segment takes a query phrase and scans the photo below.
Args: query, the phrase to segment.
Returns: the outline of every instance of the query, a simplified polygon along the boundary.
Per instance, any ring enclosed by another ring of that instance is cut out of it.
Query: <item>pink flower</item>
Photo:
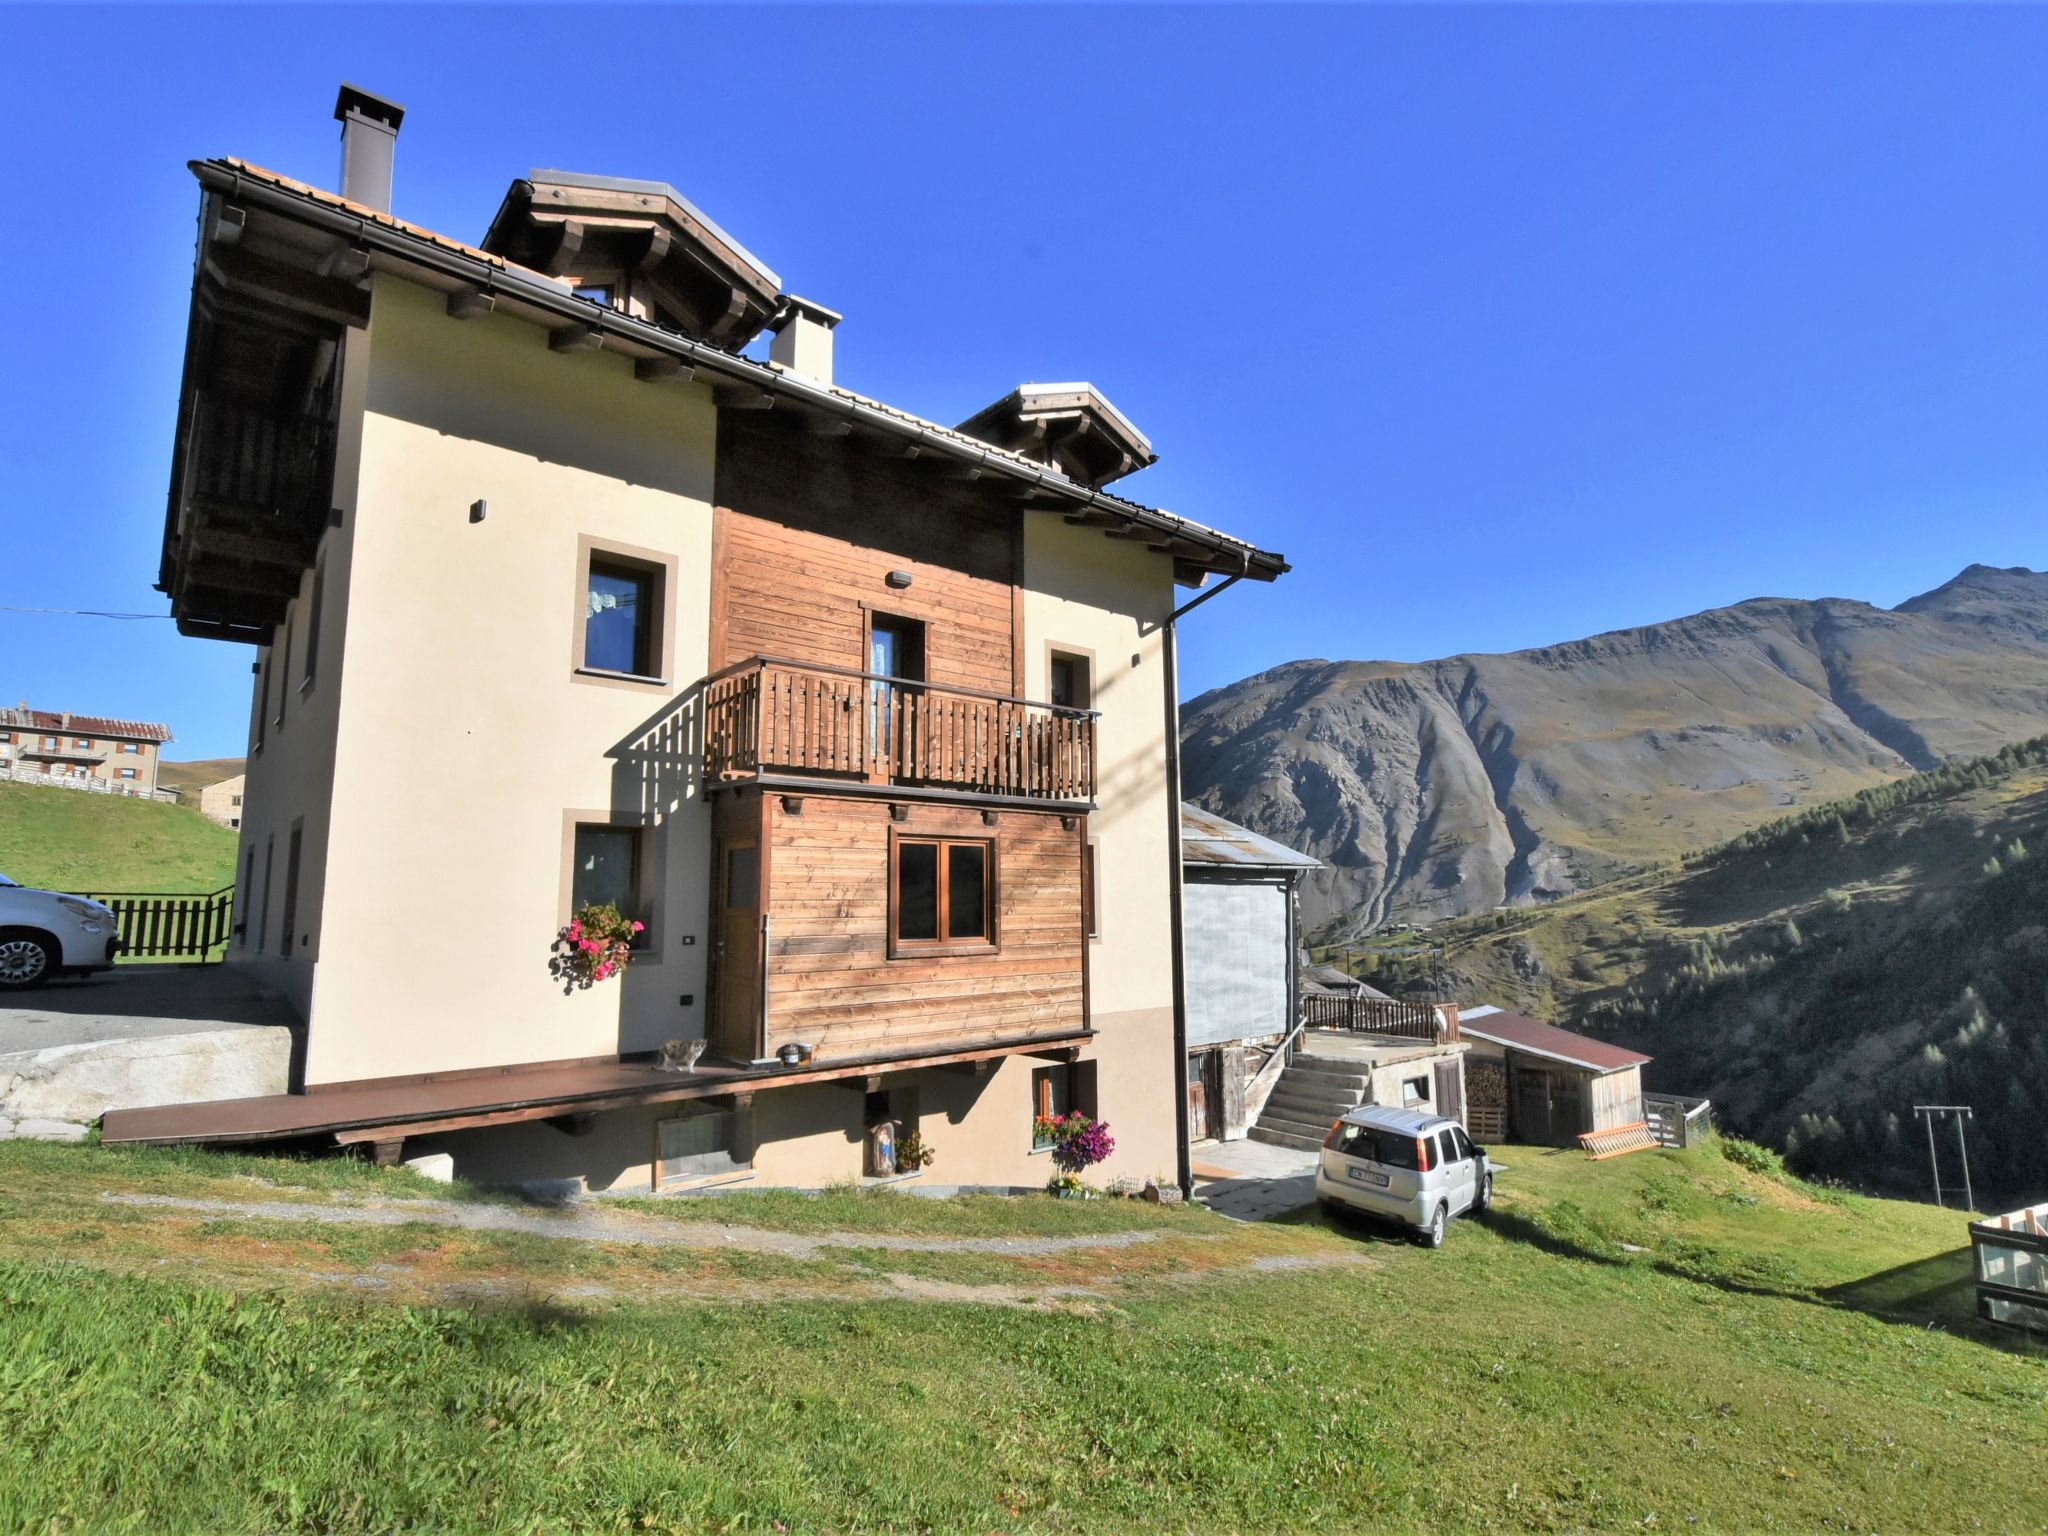
[[[582,925],[580,920],[572,920],[566,931],[568,938],[572,941],[580,940],[582,936]]]
[[[639,933],[644,931],[644,923],[635,920],[631,925],[631,931],[635,933]]]
[[[609,962],[605,962],[598,965],[594,972],[594,978],[600,980],[605,979],[612,973],[613,965]]]

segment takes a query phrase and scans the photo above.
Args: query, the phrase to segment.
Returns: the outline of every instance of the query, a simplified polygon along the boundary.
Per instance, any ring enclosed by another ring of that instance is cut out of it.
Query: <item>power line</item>
[[[80,610],[64,608],[36,607],[0,604],[0,612],[73,616],[97,617],[115,620],[156,620],[173,618],[170,613],[129,613],[95,610]]]

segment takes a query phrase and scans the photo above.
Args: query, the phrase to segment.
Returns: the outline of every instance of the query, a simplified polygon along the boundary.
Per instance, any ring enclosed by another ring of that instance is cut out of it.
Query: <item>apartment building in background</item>
[[[245,793],[246,774],[237,774],[205,786],[198,792],[198,807],[203,814],[220,825],[235,829],[240,827]]]
[[[90,780],[117,792],[146,797],[155,796],[162,747],[174,738],[168,726],[161,724],[37,709],[23,701],[13,708],[0,708],[0,771],[13,779]]]
[[[1172,1176],[1185,1147],[1174,630],[1179,589],[1282,575],[1282,557],[1106,489],[1155,458],[1143,433],[1089,384],[1021,385],[950,427],[858,395],[835,377],[836,312],[788,293],[780,277],[670,185],[540,170],[515,181],[478,246],[393,217],[390,172],[403,109],[344,88],[341,194],[233,160],[200,161],[200,244],[161,576],[182,632],[256,647],[231,963],[282,989],[304,1020],[294,1091],[277,1098],[110,1114],[107,1140],[369,1142],[383,1159],[445,1150],[463,1177],[575,1180],[592,1189],[673,1189],[736,1178],[810,1187],[860,1175],[877,1124],[920,1133],[938,1185],[1038,1186],[1051,1171],[1038,1119],[1080,1108],[1110,1122],[1118,1147],[1100,1176]],[[646,925],[629,968],[586,988],[552,969],[558,932],[586,901],[612,901]],[[663,1049],[697,1041],[702,1059],[672,1070]],[[766,362],[740,351],[766,332]]]

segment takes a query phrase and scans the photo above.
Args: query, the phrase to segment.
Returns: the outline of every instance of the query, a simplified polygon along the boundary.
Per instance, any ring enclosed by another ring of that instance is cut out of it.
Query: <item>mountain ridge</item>
[[[2048,572],[1977,565],[1890,610],[1853,599],[1759,597],[1670,620],[1509,653],[1465,653],[1428,662],[1293,660],[1197,697],[1183,711],[1183,768],[1188,798],[1326,860],[1305,890],[1304,918],[1358,932],[1396,918],[1422,920],[1560,896],[1619,872],[1743,830],[1778,813],[2025,738],[2048,721]]]

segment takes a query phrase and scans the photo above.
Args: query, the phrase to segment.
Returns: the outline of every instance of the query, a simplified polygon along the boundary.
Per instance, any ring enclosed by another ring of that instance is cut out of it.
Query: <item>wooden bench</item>
[[[1626,1125],[1580,1135],[1579,1141],[1591,1160],[1600,1160],[1657,1148],[1661,1143],[1646,1122],[1639,1121]]]

